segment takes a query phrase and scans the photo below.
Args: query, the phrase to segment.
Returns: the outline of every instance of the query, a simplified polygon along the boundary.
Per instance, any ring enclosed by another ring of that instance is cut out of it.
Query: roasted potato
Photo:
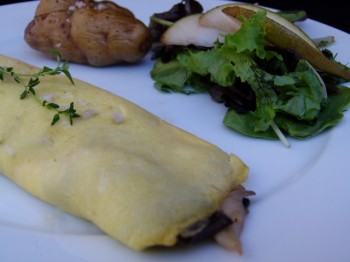
[[[55,49],[61,53],[63,59],[76,63],[87,64],[100,67],[126,62],[127,63],[135,63],[141,60],[147,53],[150,49],[152,41],[150,32],[148,28],[144,23],[137,19],[131,11],[112,2],[108,1],[102,1],[98,2],[90,0],[41,0],[36,10],[35,17],[27,26],[25,30],[25,40],[30,47],[43,53],[51,56],[51,50]]]

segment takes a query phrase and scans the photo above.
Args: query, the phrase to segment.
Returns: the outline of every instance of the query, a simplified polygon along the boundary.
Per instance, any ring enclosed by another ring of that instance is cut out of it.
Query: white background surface
[[[0,176],[0,262],[15,261],[139,261],[232,261],[262,262],[281,261],[285,262],[322,261],[350,262],[350,204],[349,143],[350,118],[349,113],[345,112],[345,118],[337,127],[314,138],[306,141],[290,140],[292,147],[287,150],[279,141],[270,141],[248,138],[232,132],[223,126],[222,121],[226,110],[222,105],[212,102],[208,95],[187,96],[179,94],[163,94],[156,90],[149,75],[153,63],[147,56],[140,65],[125,66],[119,65],[106,68],[97,68],[72,64],[70,70],[73,76],[111,91],[136,103],[169,122],[219,146],[227,152],[239,155],[250,167],[250,175],[245,187],[257,193],[252,202],[242,237],[244,252],[243,256],[224,250],[212,242],[184,249],[168,249],[160,251],[135,252],[121,245],[102,233],[93,225],[64,213],[40,201],[26,193],[4,177]],[[55,66],[55,62],[48,59],[28,46],[24,40],[24,29],[33,17],[38,2],[0,6],[0,14],[1,34],[0,39],[0,53],[14,57],[38,66]],[[329,49],[338,54],[337,58],[344,63],[350,62],[350,38],[348,34],[320,23],[309,20],[299,25],[313,38],[334,35],[337,42]],[[178,1],[165,0],[161,1],[151,0],[146,2],[121,0],[118,3],[132,10],[136,16],[147,24],[151,14],[167,10]],[[226,2],[205,0],[201,2],[206,10]]]

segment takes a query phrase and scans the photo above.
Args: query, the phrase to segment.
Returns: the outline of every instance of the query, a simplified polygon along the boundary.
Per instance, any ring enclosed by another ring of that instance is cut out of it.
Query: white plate
[[[234,133],[223,126],[222,121],[226,109],[222,105],[212,102],[207,95],[188,96],[177,94],[162,94],[153,87],[153,82],[149,75],[153,64],[147,56],[141,64],[130,66],[115,66],[107,68],[96,68],[72,64],[71,71],[73,76],[109,90],[134,102],[169,122],[193,133],[219,146],[226,151],[238,154],[251,168],[250,177],[246,184],[247,188],[255,191],[257,195],[253,200],[242,237],[244,248],[243,256],[224,250],[213,243],[207,243],[186,249],[166,250],[159,252],[135,252],[123,246],[102,233],[93,225],[64,213],[46,204],[31,196],[0,175],[0,261],[142,261],[213,261],[247,261],[251,262],[278,261],[290,262],[301,261],[349,261],[350,257],[350,206],[349,202],[350,196],[349,155],[350,143],[347,130],[350,130],[350,121],[348,112],[339,125],[317,137],[306,141],[291,140],[292,147],[286,150],[280,142],[252,139]],[[33,16],[38,2],[0,6],[1,35],[0,40],[0,53],[14,57],[38,66],[55,66],[55,62],[50,60],[28,47],[23,38],[25,28]],[[313,38],[334,35],[337,41],[330,49],[338,54],[338,58],[342,63],[350,62],[349,35],[341,31],[315,21],[309,20],[299,25]],[[138,1],[120,0],[119,4],[131,9],[136,16],[148,24],[149,16],[155,12],[165,11],[179,0],[150,0],[144,3]],[[205,9],[224,3],[224,1],[202,0]]]

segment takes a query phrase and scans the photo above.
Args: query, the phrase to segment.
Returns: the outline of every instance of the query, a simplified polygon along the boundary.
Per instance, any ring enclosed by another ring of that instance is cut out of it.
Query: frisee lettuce
[[[248,136],[270,139],[280,139],[285,145],[290,146],[285,136],[290,136],[303,139],[311,137],[338,123],[343,117],[343,111],[350,103],[350,89],[345,87],[333,85],[342,83],[342,79],[322,73],[322,77],[312,66],[308,61],[296,58],[285,50],[278,50],[265,45],[265,29],[262,24],[266,16],[266,11],[260,11],[249,19],[243,18],[243,24],[239,31],[234,34],[227,34],[223,43],[216,42],[213,47],[207,50],[200,50],[195,47],[184,47],[181,52],[177,52],[172,60],[164,62],[160,59],[156,62],[151,74],[157,88],[165,92],[180,92],[186,94],[193,94],[207,92],[212,93],[213,86],[217,88],[227,97],[227,93],[237,90],[250,89],[254,91],[255,108],[247,110],[243,102],[239,101],[240,111],[235,107],[229,107],[223,122],[229,127]]]

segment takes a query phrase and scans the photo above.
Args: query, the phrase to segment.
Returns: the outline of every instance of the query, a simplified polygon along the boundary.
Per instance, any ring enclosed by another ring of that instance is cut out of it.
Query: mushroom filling
[[[254,192],[245,190],[244,186],[238,186],[232,190],[223,202],[220,210],[214,213],[208,218],[197,222],[185,229],[179,236],[179,242],[192,243],[206,239],[213,238],[222,246],[228,249],[237,251],[238,253],[242,253],[242,249],[239,237],[242,230],[245,218],[248,213],[248,208],[250,204],[250,199],[246,197],[256,194]]]
[[[233,221],[221,211],[218,211],[208,218],[204,220],[199,221],[192,225],[187,228],[180,234],[179,239],[182,242],[191,243],[214,237],[214,235],[233,223]]]

